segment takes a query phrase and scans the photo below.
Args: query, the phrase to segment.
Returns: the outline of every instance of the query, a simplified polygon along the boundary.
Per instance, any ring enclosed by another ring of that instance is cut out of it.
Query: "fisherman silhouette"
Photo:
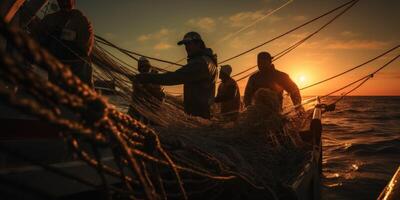
[[[164,85],[175,85],[184,84],[184,110],[187,114],[208,119],[211,118],[211,114],[210,107],[214,100],[216,81],[218,76],[216,55],[214,55],[211,49],[207,48],[200,35],[195,32],[188,32],[181,41],[178,42],[178,45],[184,45],[188,56],[188,63],[184,66],[174,72],[169,72],[161,74],[140,74],[135,77],[136,81],[140,83],[150,83]]]
[[[280,102],[280,108],[282,107],[283,95],[283,91],[288,92],[294,105],[299,105],[302,101],[299,89],[297,85],[293,82],[289,75],[276,69],[272,62],[272,56],[267,52],[260,52],[258,55],[258,71],[250,77],[246,86],[244,97],[244,102],[246,107],[252,104],[254,94],[261,88],[269,89],[273,91],[278,95]],[[296,109],[302,112],[303,108],[300,106]]]
[[[92,72],[90,57],[94,42],[94,33],[93,28],[87,17],[83,15],[81,11],[75,9],[75,0],[57,0],[60,10],[52,14],[45,16],[36,26],[32,27],[32,35],[57,58],[64,64],[70,67],[72,72],[82,80],[85,83],[92,87],[93,87]],[[57,82],[59,74],[49,74],[50,81]]]
[[[230,75],[232,71],[232,67],[229,65],[222,65],[220,71],[219,76],[222,82],[219,86],[218,91],[218,93],[215,99],[215,102],[221,104],[221,114],[224,118],[231,119],[236,119],[239,113],[240,108],[241,104],[239,87],[238,86],[236,82]]]

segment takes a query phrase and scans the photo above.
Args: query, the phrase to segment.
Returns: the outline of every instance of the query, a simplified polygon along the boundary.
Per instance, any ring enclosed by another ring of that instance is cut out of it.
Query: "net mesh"
[[[92,58],[95,68],[95,77],[99,80],[112,80],[116,87],[114,95],[116,99],[106,98],[98,94],[73,75],[67,66],[63,65],[22,32],[1,23],[0,32],[13,49],[9,51],[2,51],[0,58],[0,90],[1,100],[15,107],[61,128],[62,136],[71,148],[72,152],[98,172],[105,190],[109,191],[109,195],[114,197],[159,199],[172,198],[200,198],[206,194],[210,199],[225,196],[240,199],[245,195],[263,199],[277,198],[276,188],[296,174],[307,155],[305,145],[300,139],[298,131],[305,127],[310,118],[309,112],[299,118],[291,115],[283,116],[278,109],[279,102],[269,90],[258,91],[254,105],[239,114],[239,122],[224,122],[218,119],[208,120],[186,115],[183,111],[178,98],[168,95],[163,103],[156,98],[132,97],[133,88],[141,91],[140,86],[132,87],[129,77],[137,73],[136,69],[128,65],[109,52],[96,45]],[[43,70],[58,76],[60,83],[56,85],[34,72],[27,70],[28,65],[34,65]],[[122,111],[131,105],[143,116],[156,124],[155,126],[146,125]],[[113,159],[113,165],[103,163],[101,149],[110,149]],[[16,95],[10,88],[16,84],[25,95]],[[109,176],[120,179],[120,185],[109,184]],[[91,146],[90,151],[82,146]],[[238,192],[231,193],[233,187]]]

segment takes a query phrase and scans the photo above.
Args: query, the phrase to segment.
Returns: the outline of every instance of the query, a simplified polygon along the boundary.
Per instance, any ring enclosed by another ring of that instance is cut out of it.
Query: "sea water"
[[[324,114],[323,119],[323,162],[322,195],[322,200],[341,199],[376,199],[393,175],[400,164],[400,97],[347,97],[337,105],[337,109],[333,112]],[[330,97],[327,102],[335,99],[338,97]]]

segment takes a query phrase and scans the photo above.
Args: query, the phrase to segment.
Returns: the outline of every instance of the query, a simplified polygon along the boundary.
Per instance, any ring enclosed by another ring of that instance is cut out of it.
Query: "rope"
[[[396,46],[375,57],[361,64],[349,69],[345,71],[330,77],[320,81],[307,86],[300,89],[300,90],[304,90],[315,86],[326,82],[341,76],[348,73],[352,71],[368,64],[384,56],[400,47],[400,44]]]
[[[162,166],[169,171],[164,179],[174,179],[179,189],[181,198],[189,198],[183,184],[186,179],[199,177],[223,184],[229,185],[238,181],[249,187],[256,189],[269,189],[265,186],[258,184],[239,172],[226,170],[229,167],[223,166],[221,171],[214,173],[203,165],[203,171],[187,167],[186,162],[179,161],[178,165],[161,145],[158,135],[151,129],[134,119],[116,110],[100,96],[83,83],[67,68],[46,51],[42,49],[31,39],[17,30],[11,29],[0,22],[0,32],[15,49],[14,53],[0,52],[0,77],[0,81],[6,83],[18,83],[30,97],[18,97],[6,88],[0,87],[0,99],[7,104],[48,122],[62,129],[63,136],[76,154],[82,160],[99,173],[106,191],[114,189],[105,178],[106,174],[121,179],[121,183],[128,184],[127,191],[115,191],[136,198],[138,193],[132,193],[131,188],[140,190],[146,198],[154,200],[157,196],[156,191],[163,190],[160,185],[153,184],[153,178],[163,175],[150,173],[143,163],[153,163],[158,166]],[[111,148],[118,169],[101,161],[101,155],[95,152],[95,156],[81,148],[81,144],[88,142],[96,149],[100,147]],[[35,73],[28,73],[24,68],[25,63],[31,63],[53,74],[57,73],[59,77],[59,83],[55,84],[48,82]],[[57,111],[50,109],[52,104],[66,109],[71,116],[62,116],[63,111]],[[205,155],[210,160],[219,160],[215,157],[199,153],[199,155],[193,155],[204,159]],[[188,119],[194,121],[193,117]]]
[[[275,61],[281,58],[285,55],[292,51],[296,48],[315,35],[332,23],[345,13],[356,4],[359,0],[354,0],[356,1],[352,1],[351,5],[347,7],[342,11],[322,26],[312,33],[306,37],[299,41],[294,44],[286,49],[277,54],[272,57],[274,57],[273,61]],[[253,69],[257,67],[257,65],[256,65],[249,68],[244,71],[234,75],[232,77],[242,74]],[[245,79],[250,76],[256,73],[257,72],[253,72],[236,80],[238,82]]]
[[[124,49],[117,46],[108,41],[100,36],[96,35],[96,41],[114,48],[124,53],[131,55],[141,56],[149,59],[165,63],[178,66],[184,66],[181,64],[165,60],[152,57],[148,56],[146,56],[142,54],[129,50]],[[161,71],[167,71],[160,68],[157,68]],[[135,57],[134,59],[138,61],[137,57],[136,59]]]
[[[356,0],[356,1],[346,8],[341,12],[318,29],[314,32],[305,38],[291,46],[290,48],[281,52],[277,54],[275,60],[277,60],[284,56],[302,44],[313,36],[320,32],[322,30],[326,27],[332,23],[345,13],[350,9],[356,4],[360,1],[358,0]]]
[[[346,96],[352,92],[356,90],[366,83],[369,80],[374,77],[374,75],[380,71],[385,68],[393,62],[398,58],[400,57],[400,54],[398,55],[386,63],[378,69],[375,71],[365,76],[346,85],[338,89],[331,92],[320,97],[321,101],[323,99],[347,88],[358,83],[360,84],[358,85],[351,90],[342,95],[339,99],[332,103],[331,105],[333,105],[337,103],[343,99]],[[285,113],[284,115],[286,115],[294,111],[295,111],[295,109],[311,102],[307,101],[303,103],[298,105],[294,105],[291,110]],[[316,98],[312,98],[309,100],[313,100]],[[385,55],[386,54],[382,54],[381,56]],[[378,58],[374,58],[375,60]]]
[[[292,0],[288,0],[287,2],[275,9],[269,12],[252,22],[252,23],[241,28],[234,33],[233,34],[229,34],[228,36],[223,38],[217,42],[209,46],[213,46],[229,39],[253,26],[259,22],[274,14],[275,13],[288,5],[294,1]],[[182,58],[178,60],[177,59],[176,63],[179,63],[185,60],[187,58]],[[173,66],[174,65],[169,65],[166,67],[162,69],[164,69],[166,70]]]
[[[229,61],[239,57],[257,49],[269,43],[278,39],[295,31],[307,25],[324,17],[342,8],[359,0],[352,0],[335,8],[319,16],[300,25],[284,33],[273,38],[254,47],[250,49],[238,54],[234,56],[219,62],[219,64],[222,64]]]
[[[321,97],[321,99],[326,98],[326,97],[338,92],[351,86],[359,82],[361,82],[355,89],[351,90],[344,95],[344,96],[347,95],[360,87],[364,84],[370,79],[374,77],[374,75],[388,66],[392,63],[397,59],[400,57],[400,54],[399,54],[386,63],[375,71],[355,81],[348,84],[343,87],[329,93]]]

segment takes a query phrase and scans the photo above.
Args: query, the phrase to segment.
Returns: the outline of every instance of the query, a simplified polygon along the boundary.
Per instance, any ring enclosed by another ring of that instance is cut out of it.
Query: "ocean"
[[[400,165],[400,97],[345,97],[345,99],[337,104],[336,111],[329,113],[323,114],[323,162],[322,195],[322,200],[345,199],[359,199],[361,200],[376,199],[384,188]]]

